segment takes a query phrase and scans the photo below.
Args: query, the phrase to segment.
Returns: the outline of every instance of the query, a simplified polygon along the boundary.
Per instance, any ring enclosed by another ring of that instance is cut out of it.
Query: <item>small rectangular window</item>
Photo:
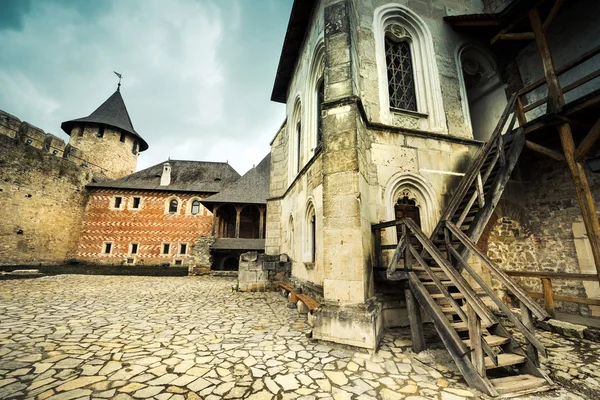
[[[122,201],[122,197],[118,197],[118,196],[114,198],[114,208],[120,208],[121,206]]]
[[[120,140],[121,142],[125,142],[126,134],[123,132],[121,132],[120,136]]]
[[[138,252],[138,245],[139,247],[138,243],[132,243],[131,246],[131,254],[137,254]]]
[[[112,248],[112,243],[105,243],[104,246],[104,254],[111,254]]]
[[[182,264],[183,266],[183,261],[181,260],[175,260],[175,265],[181,266]]]
[[[79,135],[79,136],[83,136],[84,134],[85,129],[85,125],[83,123],[80,128]]]
[[[140,207],[141,198],[139,197],[133,197],[133,201],[132,208],[135,209],[139,209]]]
[[[169,254],[170,252],[170,244],[168,243],[164,243],[163,246],[162,251],[163,249],[162,254]]]
[[[101,125],[98,130],[97,137],[102,138],[103,138],[104,134],[104,127],[105,126]]]
[[[136,141],[134,141],[132,149],[132,153],[135,155],[139,154],[138,153],[138,142]]]
[[[187,245],[186,243],[182,243],[180,244],[179,253],[180,255],[184,255],[187,254]]]

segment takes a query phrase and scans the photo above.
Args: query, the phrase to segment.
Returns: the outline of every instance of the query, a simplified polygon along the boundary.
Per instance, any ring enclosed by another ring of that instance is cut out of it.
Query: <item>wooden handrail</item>
[[[476,244],[471,241],[468,236],[464,233],[450,221],[445,221],[446,225],[455,237],[472,253],[476,254],[479,258],[492,274],[492,275],[508,288],[523,303],[528,307],[537,318],[543,321],[550,317],[540,306],[527,295],[528,294],[488,257],[480,251]]]
[[[439,251],[439,250],[420,229],[412,219],[408,218],[403,218],[404,224],[423,246],[423,251],[429,254],[440,268],[442,268],[448,277],[457,288],[465,297],[469,303],[473,306],[481,320],[488,326],[492,326],[498,323],[498,319],[492,314],[472,288],[460,274]]]

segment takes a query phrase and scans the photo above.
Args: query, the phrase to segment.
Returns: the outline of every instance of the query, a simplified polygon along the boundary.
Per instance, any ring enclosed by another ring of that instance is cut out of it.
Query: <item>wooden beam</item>
[[[524,40],[535,40],[535,36],[533,32],[522,32],[520,33],[508,33],[500,34],[497,36],[499,40],[511,40],[515,41]]]
[[[529,17],[535,36],[536,44],[542,60],[546,81],[548,88],[548,98],[547,113],[551,114],[560,112],[564,104],[564,99],[558,78],[556,74],[552,57],[542,26],[538,10],[535,8],[529,12]]]
[[[565,156],[560,153],[556,151],[532,142],[526,139],[525,146],[527,148],[541,154],[553,159],[557,161],[566,161]]]
[[[565,0],[556,0],[551,9],[548,16],[547,17],[543,24],[542,29],[544,33],[547,32],[548,29],[551,24],[558,13],[564,1]]]
[[[550,316],[555,317],[556,315],[553,294],[553,289],[551,280],[547,278],[541,278],[543,290],[545,308]]]
[[[600,299],[587,298],[583,298],[570,296],[554,295],[554,301],[569,302],[580,304],[592,305],[596,306],[600,306]],[[529,296],[535,299],[544,299],[544,294],[539,292],[528,292]]]
[[[584,169],[581,163],[576,161],[575,156],[575,147],[570,126],[567,122],[558,126],[560,137],[567,163],[573,179],[584,222],[596,268],[600,280],[600,225],[594,201]]]
[[[544,272],[522,271],[509,271],[505,270],[504,272],[509,276],[513,276],[527,278],[539,278],[537,279],[545,278],[563,280],[589,281],[593,281],[598,282],[599,280],[598,276],[594,274],[565,273],[559,272]]]
[[[533,317],[531,312],[524,303],[520,302],[521,312],[521,316],[523,324],[527,329],[533,333],[535,331]],[[527,343],[526,352],[529,358],[535,365],[538,369],[540,365],[539,360],[539,356],[536,348],[531,343]]]
[[[471,361],[479,375],[485,378],[486,373],[482,343],[481,321],[479,320],[475,311],[471,305],[466,304],[468,320],[468,329],[470,341],[471,355]]]
[[[426,344],[422,327],[423,328],[421,312],[419,305],[410,289],[405,289],[405,296],[408,314],[409,319],[412,343],[412,348],[413,352],[418,353],[426,349]]]
[[[582,161],[589,151],[597,141],[600,137],[600,119],[593,125],[593,126],[577,148],[574,155],[576,161],[578,162]]]

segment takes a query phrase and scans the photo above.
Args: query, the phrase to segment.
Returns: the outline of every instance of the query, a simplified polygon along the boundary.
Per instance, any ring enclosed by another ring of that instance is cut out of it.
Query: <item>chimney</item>
[[[171,168],[170,164],[167,162],[163,164],[163,169],[161,177],[160,186],[166,186],[170,185],[171,181]]]

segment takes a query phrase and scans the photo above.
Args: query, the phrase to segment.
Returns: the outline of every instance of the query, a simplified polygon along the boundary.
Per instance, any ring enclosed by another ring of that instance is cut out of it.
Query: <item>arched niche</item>
[[[505,86],[502,82],[498,73],[497,65],[492,54],[485,48],[477,44],[469,43],[460,45],[457,49],[455,55],[460,88],[462,110],[466,125],[472,130],[473,137],[478,140],[487,141],[490,137],[507,104]]]

